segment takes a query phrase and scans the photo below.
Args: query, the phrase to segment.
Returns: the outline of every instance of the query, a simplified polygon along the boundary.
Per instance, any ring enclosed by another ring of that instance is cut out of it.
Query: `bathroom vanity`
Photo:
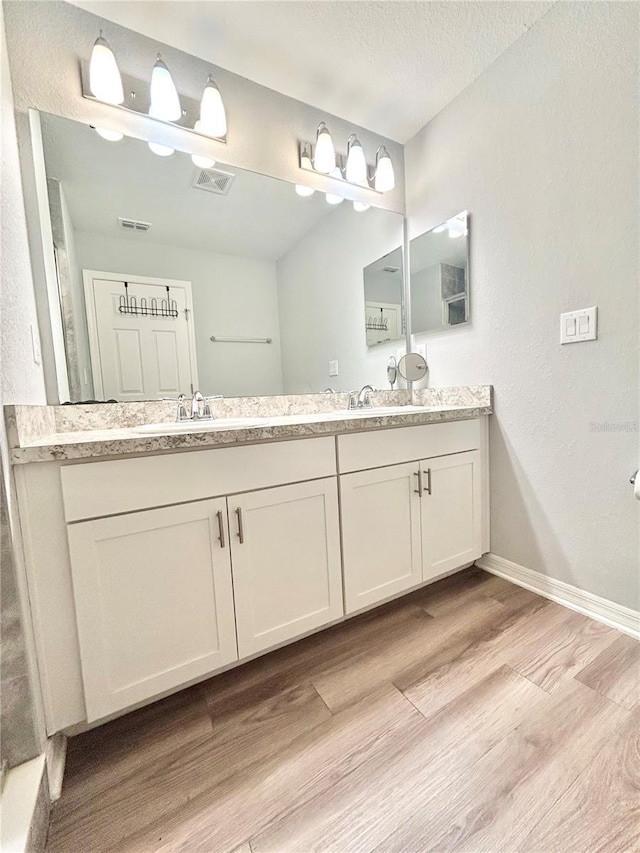
[[[487,428],[491,405],[490,387],[486,386],[446,402],[407,408],[406,413],[336,416],[321,412],[273,417],[255,427],[193,432],[148,435],[135,426],[55,432],[55,406],[40,414],[41,436],[27,436],[19,421],[34,423],[18,407],[9,413],[31,603],[49,734],[92,724],[202,679],[465,567],[489,550]],[[68,408],[57,416],[68,420],[73,414]]]

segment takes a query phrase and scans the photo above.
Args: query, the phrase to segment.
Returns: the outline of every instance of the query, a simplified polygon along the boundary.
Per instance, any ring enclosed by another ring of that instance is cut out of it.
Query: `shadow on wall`
[[[0,469],[0,522],[1,542],[0,565],[0,645],[2,650],[0,668],[0,691],[1,701],[0,710],[1,752],[2,766],[8,769],[36,756],[39,752],[37,735],[34,722],[33,708],[15,572],[12,542],[8,518],[4,479]]]
[[[531,483],[530,479],[521,465],[513,448],[501,426],[499,416],[494,414],[490,419],[491,533],[491,553],[499,556],[546,576],[562,580],[579,587],[579,580],[572,576],[571,564],[560,543]],[[494,506],[508,507],[507,512],[495,513]]]

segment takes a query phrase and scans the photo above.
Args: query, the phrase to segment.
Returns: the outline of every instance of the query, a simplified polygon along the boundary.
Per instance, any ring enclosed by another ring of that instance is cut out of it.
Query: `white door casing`
[[[198,385],[191,282],[83,270],[83,276],[93,380],[96,398],[129,401],[176,397],[180,393],[192,393]],[[141,297],[145,297],[149,306],[154,297],[159,303],[168,296],[165,288],[169,287],[170,298],[177,302],[178,318],[123,314],[119,310],[120,297],[125,294],[126,281],[130,297],[135,296],[139,305]]]

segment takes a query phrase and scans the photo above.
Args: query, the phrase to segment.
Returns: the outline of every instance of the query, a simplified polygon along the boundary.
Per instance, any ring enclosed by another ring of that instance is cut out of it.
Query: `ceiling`
[[[193,188],[192,183],[201,170],[193,164],[189,155],[178,151],[166,158],[153,154],[145,142],[127,137],[116,143],[103,140],[88,126],[72,120],[41,113],[47,176],[61,181],[74,229],[108,236],[276,262],[324,217],[332,215],[337,208],[327,204],[323,192],[307,198],[298,197],[290,183],[219,163],[215,167],[233,173],[235,177],[227,195],[219,195]],[[117,224],[120,217],[152,223],[149,232],[127,231]],[[399,219],[398,214],[380,210],[378,214]],[[352,216],[365,216],[369,213],[352,212]]]
[[[401,143],[408,141],[534,24],[554,3],[523,0],[481,0],[433,2],[426,0],[372,2],[364,0],[170,0],[72,0],[80,7],[259,83]]]

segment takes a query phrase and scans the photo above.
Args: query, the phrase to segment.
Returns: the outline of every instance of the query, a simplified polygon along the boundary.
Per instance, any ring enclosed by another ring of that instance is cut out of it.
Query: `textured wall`
[[[491,431],[492,551],[500,556],[632,608],[639,606],[638,504],[633,501],[628,479],[638,464],[638,7],[632,3],[559,3],[413,139],[405,150],[411,237],[464,208],[471,211],[471,328],[427,338],[431,385],[494,383],[496,412]],[[594,305],[599,306],[599,341],[559,346],[559,313]]]

